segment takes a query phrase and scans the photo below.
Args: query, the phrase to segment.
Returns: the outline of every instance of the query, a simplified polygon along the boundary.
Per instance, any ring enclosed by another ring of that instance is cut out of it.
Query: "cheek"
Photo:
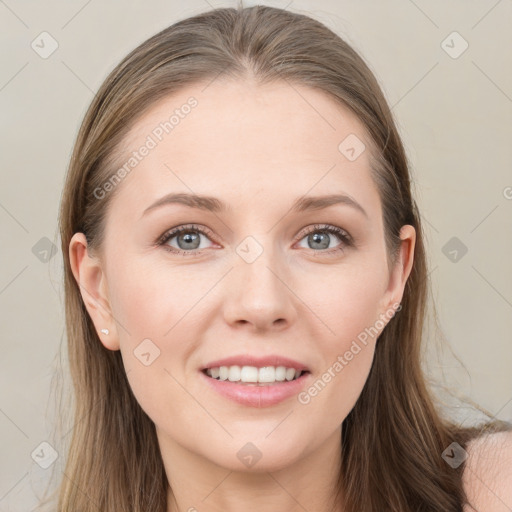
[[[188,312],[201,296],[207,292],[209,283],[191,274],[184,279],[183,270],[179,268],[171,269],[167,266],[158,264],[145,264],[140,259],[124,257],[125,259],[116,262],[116,267],[112,268],[109,277],[114,293],[110,299],[115,317],[127,330],[121,328],[120,337],[134,343],[142,337],[148,337],[167,341],[176,325],[184,320]]]
[[[343,269],[331,275],[323,294],[319,294],[317,289],[314,300],[321,315],[327,327],[326,331],[331,334],[332,342],[328,345],[338,351],[349,350],[350,342],[359,337],[364,339],[366,332],[370,338],[375,336],[374,328],[379,326],[378,321],[384,287],[384,275],[378,265],[370,266],[360,266],[359,268]],[[328,335],[323,339],[329,339]]]
[[[328,293],[322,297],[317,291],[311,299],[315,301],[316,307],[325,325],[323,329],[324,335],[316,337],[318,350],[322,355],[323,367],[319,369],[311,386],[305,390],[305,394],[298,401],[314,409],[331,411],[330,420],[333,426],[342,422],[355,404],[366,382],[373,360],[375,345],[383,326],[379,316],[379,307],[384,282],[380,273],[374,268],[360,269],[350,272],[341,272],[333,277],[328,286]]]
[[[195,305],[201,297],[206,295],[212,283],[190,275],[184,279],[182,269],[173,270],[157,265],[142,265],[139,260],[125,256],[109,269],[109,286],[112,291],[110,298],[120,340],[120,348],[128,380],[136,399],[148,416],[161,422],[171,421],[184,410],[195,410],[182,386],[187,386],[183,379],[183,366],[197,347],[197,340],[201,340],[200,333],[195,331],[195,326],[199,327],[196,316],[200,308],[200,304]]]
[[[337,333],[336,338],[331,341],[324,336],[322,346],[318,348],[323,352],[324,365],[315,373],[310,384],[298,397],[298,402],[304,406],[313,415],[317,414],[325,418],[325,425],[330,431],[338,427],[348,415],[356,403],[366,383],[374,357],[377,334],[372,335],[371,330],[364,327],[368,322],[369,314],[360,314],[356,317],[348,315],[340,316],[335,328]]]

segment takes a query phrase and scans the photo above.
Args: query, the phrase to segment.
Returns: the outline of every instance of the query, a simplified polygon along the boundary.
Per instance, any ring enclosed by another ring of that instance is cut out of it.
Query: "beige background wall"
[[[434,297],[447,341],[468,372],[446,350],[439,361],[431,358],[433,376],[443,369],[447,382],[503,419],[512,421],[512,167],[512,31],[512,3],[508,1],[425,1],[288,0],[265,3],[312,15],[333,29],[358,49],[376,74],[393,109],[411,161],[416,194],[425,222]],[[41,442],[50,441],[52,431],[50,386],[63,333],[64,321],[60,254],[51,255],[51,242],[58,247],[57,214],[64,174],[76,132],[88,104],[109,70],[136,45],[171,23],[214,6],[234,6],[236,2],[155,0],[149,1],[50,0],[46,2],[7,0],[0,2],[0,33],[3,63],[0,70],[1,150],[0,222],[1,226],[0,307],[1,313],[0,429],[2,448],[0,463],[0,511],[29,511],[36,506],[35,492],[40,492],[52,469],[42,469],[35,461]],[[59,44],[55,52],[43,59],[53,44],[49,36],[37,37],[45,30]],[[461,423],[471,421],[462,412]]]

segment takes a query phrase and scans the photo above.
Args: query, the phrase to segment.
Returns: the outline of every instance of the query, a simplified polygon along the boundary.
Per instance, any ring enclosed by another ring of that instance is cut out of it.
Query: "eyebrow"
[[[228,210],[228,206],[222,201],[214,197],[209,196],[184,193],[171,193],[162,197],[152,204],[143,212],[142,216],[155,209],[170,204],[181,204],[189,207],[212,212],[224,212]],[[369,217],[366,211],[355,199],[348,195],[344,194],[333,194],[321,196],[304,196],[296,199],[291,208],[292,213],[323,209],[338,204],[346,205],[355,209],[361,213],[367,218]]]

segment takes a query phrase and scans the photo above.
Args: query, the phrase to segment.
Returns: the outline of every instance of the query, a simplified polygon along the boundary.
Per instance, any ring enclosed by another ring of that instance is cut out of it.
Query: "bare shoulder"
[[[463,512],[512,512],[512,431],[484,435],[471,441],[467,447],[467,458],[463,475],[463,485],[469,501],[472,506],[467,505]]]

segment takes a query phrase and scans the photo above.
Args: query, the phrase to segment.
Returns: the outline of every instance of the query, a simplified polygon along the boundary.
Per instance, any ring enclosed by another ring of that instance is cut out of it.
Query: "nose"
[[[297,298],[294,294],[290,285],[291,277],[282,258],[275,257],[270,250],[266,249],[251,263],[237,256],[234,267],[227,277],[226,292],[224,296],[224,316],[227,323],[234,327],[239,327],[246,324],[255,331],[280,330],[287,328],[294,323],[297,313]]]

